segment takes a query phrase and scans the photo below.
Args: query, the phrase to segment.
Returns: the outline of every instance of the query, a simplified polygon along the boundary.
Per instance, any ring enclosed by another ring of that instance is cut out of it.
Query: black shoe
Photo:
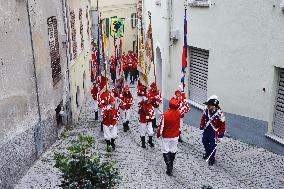
[[[212,166],[214,165],[215,161],[215,159],[214,158],[210,158],[208,162],[209,165]]]
[[[123,124],[123,131],[126,132],[127,132],[127,128],[126,123],[125,121]]]
[[[141,136],[142,147],[141,145],[142,148],[146,148],[145,141],[145,136]]]
[[[204,155],[203,153],[203,159],[207,159],[209,156],[209,155],[205,153]]]
[[[115,150],[115,139],[111,139],[111,142],[112,150]]]
[[[98,112],[96,110],[95,115],[95,120],[98,120]]]
[[[103,123],[101,123],[101,132],[103,132]]]
[[[154,146],[153,140],[153,136],[149,136],[149,138],[148,142],[151,148],[155,147]]]

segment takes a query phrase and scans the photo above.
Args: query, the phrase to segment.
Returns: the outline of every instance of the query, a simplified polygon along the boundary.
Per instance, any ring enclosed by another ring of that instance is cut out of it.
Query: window
[[[79,11],[79,15],[80,27],[81,43],[81,50],[85,49],[84,48],[84,39],[83,30],[84,32],[83,27],[83,23],[82,14],[82,10],[80,7]]]
[[[209,0],[190,0],[189,5],[193,7],[195,6],[198,7],[209,7],[210,3],[209,4]]]
[[[191,100],[197,102],[197,103],[202,104],[207,100],[207,90],[208,70],[208,66],[209,52],[210,51],[201,49],[194,47],[190,47],[189,50],[189,54],[190,64],[189,69],[190,67],[189,78],[189,95]]]
[[[61,72],[60,57],[59,50],[58,33],[57,24],[57,20],[55,16],[53,16],[47,19],[48,31],[49,42],[51,61],[52,75],[53,81],[53,85],[55,85],[61,78]]]
[[[70,19],[71,17],[70,21],[71,31],[71,35],[73,54],[71,57],[71,59],[75,59],[77,56],[77,47],[76,34],[75,19],[75,13],[76,12],[72,11],[70,13]]]
[[[273,134],[283,139],[284,139],[284,69],[280,69],[280,73],[279,75],[277,92],[276,97],[274,113],[274,117],[272,129],[273,129]]]
[[[136,28],[137,22],[137,20],[136,13],[132,13],[134,14],[131,14],[131,22],[132,28]]]

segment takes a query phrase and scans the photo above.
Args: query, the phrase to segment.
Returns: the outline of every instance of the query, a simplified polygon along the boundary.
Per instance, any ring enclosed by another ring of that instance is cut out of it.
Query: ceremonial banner
[[[186,70],[185,70],[187,67],[187,20],[186,16],[187,14],[187,10],[185,7],[184,23],[184,44],[182,52],[182,76],[181,81],[183,89],[184,91],[185,85],[185,80]]]
[[[118,18],[115,17],[111,18],[111,29],[110,33],[112,37],[116,36],[114,37],[119,38],[124,36],[124,18]]]
[[[144,72],[147,76],[149,73],[151,68],[151,64],[152,64],[154,59],[153,55],[152,38],[152,28],[151,24],[150,24],[147,31],[145,46],[145,58],[144,62],[145,66],[145,72]]]

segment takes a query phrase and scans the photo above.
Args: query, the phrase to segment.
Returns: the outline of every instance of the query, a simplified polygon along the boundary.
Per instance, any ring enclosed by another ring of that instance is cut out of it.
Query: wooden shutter
[[[57,24],[57,20],[55,16],[54,16],[47,18],[48,31],[49,43],[51,60],[52,76],[54,85],[60,80],[61,76],[61,70],[60,59],[59,48],[58,33]]]
[[[71,29],[71,34],[72,46],[73,54],[71,58],[74,59],[77,57],[77,47],[76,34],[75,19],[75,13],[76,12],[72,11],[70,13],[70,19],[71,17],[70,21]]]
[[[189,47],[189,57],[190,63],[189,68],[190,66],[189,81],[189,95],[191,100],[196,102],[200,104],[204,103],[207,99],[207,89],[208,71],[208,67],[209,51],[193,47]]]
[[[277,92],[276,96],[275,109],[273,125],[273,133],[277,136],[284,139],[284,69],[281,69],[279,77]]]

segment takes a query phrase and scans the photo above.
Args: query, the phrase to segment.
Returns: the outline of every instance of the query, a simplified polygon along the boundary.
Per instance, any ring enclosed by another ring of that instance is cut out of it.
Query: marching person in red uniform
[[[119,99],[120,97],[120,108],[122,109],[123,113],[123,124],[124,132],[127,132],[129,129],[130,110],[130,109],[133,104],[133,98],[131,93],[130,93],[128,85],[127,84],[124,88],[123,92],[121,93]]]
[[[218,143],[223,139],[225,131],[225,117],[222,111],[219,106],[219,101],[217,96],[213,94],[204,104],[208,106],[207,107],[204,111],[202,115],[200,126],[200,130],[203,130],[203,133],[202,142],[204,146],[205,150],[205,154],[203,155],[203,159],[209,159],[208,165],[213,165],[215,162],[215,156],[217,143]]]
[[[124,55],[125,58],[122,59],[123,63],[123,68],[125,79],[126,83],[127,81],[130,69],[129,68],[128,62],[129,56],[130,55]]]
[[[145,96],[146,98],[147,92],[147,87],[143,85],[140,81],[140,79],[138,79],[137,90],[138,103],[141,102],[144,98]]]
[[[162,151],[165,163],[166,163],[167,167],[167,169],[166,174],[170,176],[172,173],[173,168],[173,164],[177,150],[178,141],[180,125],[180,120],[181,116],[184,112],[179,110],[179,102],[174,98],[172,98],[169,103],[169,109],[162,114],[160,119],[159,126],[157,132],[157,138],[163,137],[162,138]]]
[[[174,97],[177,101],[178,99],[179,105],[179,110],[184,109],[183,112],[187,113],[188,111],[189,113],[190,109],[188,101],[187,101],[185,93],[180,91],[181,90],[177,90],[176,92],[175,90],[175,97]],[[180,124],[180,130],[178,142],[183,142],[183,140],[181,138],[181,130],[183,127],[183,122],[184,114],[181,115]]]
[[[144,97],[144,99],[138,104],[139,110],[139,116],[140,128],[139,126],[141,140],[142,144],[142,148],[146,148],[145,141],[145,136],[147,133],[149,138],[148,142],[150,146],[151,147],[153,148],[154,147],[153,138],[153,134],[154,134],[152,125],[152,121],[154,118],[154,108],[151,103],[151,100],[146,97]]]
[[[105,107],[111,103],[109,102],[111,102],[115,100],[110,91],[106,89],[100,96],[99,94],[98,103],[99,106],[102,110]],[[101,132],[103,132],[103,125],[101,122]]]
[[[107,147],[107,151],[110,152],[112,146],[112,150],[115,150],[115,140],[117,137],[117,127],[116,125],[119,120],[119,115],[120,117],[119,110],[114,107],[114,99],[110,99],[110,104],[104,107],[103,106],[101,117],[102,115],[102,121],[103,127],[104,137],[106,141]]]
[[[158,119],[159,111],[159,106],[161,102],[162,104],[162,98],[161,91],[157,89],[157,86],[155,82],[153,82],[150,86],[149,92],[148,90],[149,97],[151,100],[152,104],[155,109],[155,118],[153,120],[153,128],[157,128],[156,120]]]

